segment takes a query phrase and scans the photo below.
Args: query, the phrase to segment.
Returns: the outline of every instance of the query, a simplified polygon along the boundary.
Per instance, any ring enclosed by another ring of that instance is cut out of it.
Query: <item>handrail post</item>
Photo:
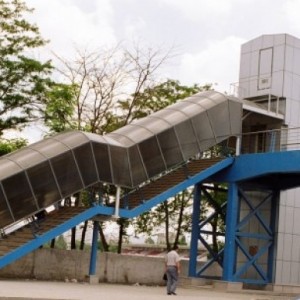
[[[240,135],[236,137],[236,154],[235,152],[236,156],[239,156],[241,151],[241,137]]]
[[[120,193],[121,189],[120,186],[116,186],[116,195],[115,210],[113,217],[115,218],[119,218],[119,214],[120,202]]]

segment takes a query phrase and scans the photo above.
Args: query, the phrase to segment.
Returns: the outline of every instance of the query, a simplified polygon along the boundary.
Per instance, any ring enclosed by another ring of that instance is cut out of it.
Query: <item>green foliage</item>
[[[175,234],[175,239],[174,243],[178,245],[185,239],[183,234],[191,231],[191,207],[192,201],[193,189],[188,189],[190,190],[185,190],[149,211],[146,212],[134,219],[133,223],[135,230],[137,234],[141,233],[145,233],[150,237],[156,229],[160,228],[164,228],[166,235],[166,240],[167,248],[171,249],[169,234],[172,232]]]
[[[222,142],[219,144],[213,146],[202,154],[205,158],[225,157],[228,157],[235,156],[235,152],[236,152],[235,148],[229,147],[227,144],[228,141],[227,140],[223,142]]]
[[[48,88],[52,83],[49,77],[52,67],[50,61],[45,62],[41,62],[33,58],[32,51],[41,46],[45,45],[46,41],[42,39],[37,26],[31,24],[24,19],[24,15],[32,11],[27,7],[23,1],[19,0],[6,1],[0,0],[0,108],[0,137],[5,129],[9,129],[16,128],[40,117],[39,112],[45,99],[45,94]]]
[[[67,244],[63,236],[64,235],[61,235],[57,237],[55,243],[55,248],[58,249],[66,250],[67,248]],[[51,241],[47,243],[42,247],[49,248],[50,248]]]
[[[60,235],[57,239],[56,244],[56,248],[61,249],[67,249],[67,244],[63,236],[64,235]]]
[[[19,139],[12,139],[10,140],[0,139],[0,156],[2,156],[9,153],[19,149],[27,145],[27,140],[21,138]]]
[[[187,243],[186,239],[184,235],[182,235],[179,240],[179,245],[187,245]]]
[[[71,129],[77,129],[77,124],[71,120],[74,112],[75,104],[75,96],[76,86],[69,85],[63,84],[53,84],[50,91],[47,92],[47,97],[45,113],[45,123],[51,131],[60,132]]]
[[[82,190],[81,192],[80,190],[79,199],[79,204],[80,202],[83,206],[88,207],[90,207],[92,202],[90,201],[94,200],[89,198],[91,198],[91,194],[86,190]]]
[[[110,244],[109,247],[109,252],[116,253],[118,253],[118,245],[114,244]],[[98,241],[97,248],[99,250],[102,252],[105,252],[105,250],[102,243],[100,242],[102,241]]]
[[[212,245],[213,251],[217,253],[220,249],[220,245],[222,245],[222,241],[219,240],[217,233],[225,233],[225,221],[226,207],[222,208],[222,204],[227,201],[227,184],[212,184],[208,190],[208,186],[202,188],[202,205],[209,208],[211,212],[213,210],[215,213],[214,217],[209,219],[208,224],[210,224],[211,230],[213,234],[211,235],[212,239]]]
[[[149,244],[154,245],[155,243],[153,239],[149,236],[148,238],[147,236],[147,239],[145,241],[146,244]]]
[[[212,86],[210,85],[200,86],[196,84],[192,86],[187,86],[181,85],[179,81],[170,79],[166,81],[151,88],[147,88],[142,92],[132,95],[132,97],[124,101],[119,101],[119,106],[122,112],[127,112],[131,106],[132,99],[134,98],[135,104],[132,110],[130,118],[128,118],[129,122],[146,116],[152,113],[160,110],[166,107],[192,95],[198,92],[203,91],[210,90]],[[124,120],[118,123],[124,125]]]

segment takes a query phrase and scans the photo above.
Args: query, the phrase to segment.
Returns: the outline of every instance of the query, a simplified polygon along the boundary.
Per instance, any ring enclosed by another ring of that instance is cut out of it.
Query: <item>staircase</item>
[[[98,205],[92,207],[62,207],[46,214],[42,219],[33,221],[23,227],[16,230],[5,236],[0,239],[0,268],[9,264],[41,246],[47,242],[80,223],[90,219],[99,220],[106,220],[112,216],[105,215],[102,209],[106,208]],[[223,159],[217,158],[207,159],[194,160],[178,168],[173,171],[163,175],[147,184],[135,190],[124,196],[122,202],[125,208],[130,210],[140,205],[183,182],[221,161]]]
[[[41,220],[36,220],[3,237],[0,241],[0,257],[4,256],[14,250],[33,240],[61,224],[74,217],[80,213],[85,211],[88,208],[82,207],[61,207],[61,208],[50,213],[45,215],[45,218]]]
[[[204,159],[194,160],[167,174],[162,176],[146,185],[145,185],[140,188],[135,190],[124,197],[122,203],[126,204],[126,208],[131,209],[136,207],[148,200],[158,195],[172,187],[193,176],[201,172],[222,160],[221,158],[213,158],[209,159]]]

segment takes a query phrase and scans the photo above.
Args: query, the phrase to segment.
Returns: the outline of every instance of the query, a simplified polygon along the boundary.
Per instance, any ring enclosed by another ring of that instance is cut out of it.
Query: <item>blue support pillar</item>
[[[269,249],[268,256],[268,263],[267,274],[269,282],[274,282],[274,273],[273,275],[275,261],[274,263],[275,239],[275,234],[276,222],[278,214],[278,204],[280,196],[280,192],[276,191],[271,201],[271,214],[270,227],[273,233],[272,245]]]
[[[236,183],[230,183],[228,193],[227,207],[226,220],[226,225],[225,246],[224,250],[223,273],[223,280],[228,281],[234,281],[234,275],[236,267],[237,246],[235,241],[236,237],[236,230],[238,214],[239,205],[238,192],[238,188]]]
[[[94,221],[93,227],[93,231],[92,246],[91,251],[90,264],[89,275],[95,275],[96,273],[97,255],[98,237],[99,227],[99,223],[98,221]]]
[[[189,270],[189,276],[192,277],[196,277],[197,275],[197,263],[198,247],[198,243],[200,232],[199,221],[200,223],[200,215],[201,193],[201,185],[197,184],[194,188],[193,210],[192,219],[192,227],[191,238],[190,249]]]

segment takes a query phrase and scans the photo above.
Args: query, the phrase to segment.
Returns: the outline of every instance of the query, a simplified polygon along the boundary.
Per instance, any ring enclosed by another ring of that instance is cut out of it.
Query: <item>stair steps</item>
[[[213,158],[211,159],[204,159],[194,160],[188,163],[180,168],[173,171],[157,179],[127,195],[122,199],[126,206],[130,209],[134,208],[138,206],[143,202],[148,200],[158,195],[172,187],[210,167],[215,164],[221,161],[221,158]]]
[[[45,218],[41,220],[36,220],[22,227],[6,236],[0,240],[0,257],[6,255],[11,251],[21,246],[30,241],[35,239],[37,235],[43,234],[68,220],[73,217],[86,210],[88,208],[82,207],[63,207],[55,211],[45,215]]]

